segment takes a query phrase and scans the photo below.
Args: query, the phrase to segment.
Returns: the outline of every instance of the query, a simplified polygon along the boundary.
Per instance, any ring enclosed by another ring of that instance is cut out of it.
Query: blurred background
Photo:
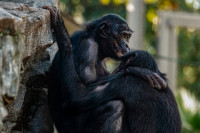
[[[109,13],[114,13],[119,15],[126,19],[132,29],[135,31],[130,42],[130,47],[133,49],[142,49],[151,53],[157,60],[158,65],[162,72],[166,72],[168,74],[169,84],[175,94],[179,107],[183,123],[183,133],[200,133],[200,28],[200,5],[200,0],[129,0],[60,0],[60,8],[67,28],[70,34],[81,29],[84,23],[102,16]],[[107,65],[109,71],[112,71],[118,63],[109,59]]]

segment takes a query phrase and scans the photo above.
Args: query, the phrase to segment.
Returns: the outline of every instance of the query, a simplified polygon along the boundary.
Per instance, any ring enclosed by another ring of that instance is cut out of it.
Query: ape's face
[[[124,54],[130,51],[130,49],[128,45],[129,41],[133,31],[131,30],[130,29],[127,24],[119,24],[121,25],[116,25],[116,26],[113,30],[111,36],[110,36],[112,39],[110,43],[110,48],[116,59],[120,59]]]
[[[100,46],[103,51],[107,56],[118,60],[126,53],[130,51],[130,49],[128,45],[129,41],[130,38],[133,32],[129,27],[127,23],[126,22],[120,23],[107,23],[105,22],[101,24],[100,25],[98,29],[99,29],[99,34],[101,38],[100,40],[101,42],[101,46]]]

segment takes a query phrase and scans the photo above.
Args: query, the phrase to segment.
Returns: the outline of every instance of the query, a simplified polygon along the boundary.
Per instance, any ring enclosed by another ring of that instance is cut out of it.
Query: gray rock
[[[53,125],[49,114],[47,100],[47,77],[48,70],[52,60],[57,50],[57,47],[55,43],[51,32],[50,23],[50,16],[49,11],[40,8],[45,5],[51,5],[58,6],[58,0],[5,0],[0,2],[0,132],[14,132],[18,133],[23,132],[29,132],[33,133],[38,132],[45,133],[49,133],[53,132]]]
[[[46,5],[47,6],[51,6],[52,5],[57,7],[58,5],[58,1],[60,0],[2,0],[6,2],[21,3],[26,4],[31,7],[40,8],[41,8],[41,7]]]

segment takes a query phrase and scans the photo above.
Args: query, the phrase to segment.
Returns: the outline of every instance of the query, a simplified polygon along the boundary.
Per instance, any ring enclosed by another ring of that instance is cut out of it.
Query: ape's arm
[[[58,9],[56,7],[52,6],[51,7],[49,6],[44,6],[41,8],[49,10],[51,15],[51,25],[55,33],[57,44],[58,42],[58,46],[60,51],[64,50],[65,45],[69,43],[70,41],[69,36],[67,30],[64,25],[64,23]]]
[[[107,76],[100,80],[92,83],[90,85],[94,86],[95,85],[99,85],[107,83],[118,78],[123,76],[124,75],[134,75],[135,77],[139,77],[146,81],[150,83],[153,88],[159,89],[163,89],[167,87],[167,84],[165,80],[163,79],[156,73],[144,68],[134,67],[130,67],[126,68],[122,69],[124,70],[118,71],[118,72],[111,75]]]
[[[129,91],[124,91],[127,89],[119,86],[115,86],[117,85],[115,83],[114,85],[112,81],[111,83],[109,83],[102,85],[90,87],[88,89],[92,90],[86,94],[80,99],[78,98],[73,100],[70,104],[68,103],[63,105],[63,106],[66,110],[74,113],[78,113],[93,109],[105,104],[106,103],[113,100],[123,100],[124,97],[122,95]]]
[[[55,33],[56,39],[59,49],[59,60],[56,65],[57,65],[57,69],[60,69],[60,73],[56,73],[59,75],[59,79],[60,79],[59,83],[61,87],[58,91],[61,91],[61,94],[68,90],[70,95],[70,99],[71,103],[74,103],[82,101],[87,94],[88,94],[89,90],[81,81],[77,72],[75,69],[75,65],[74,63],[73,56],[72,45],[70,41],[69,36],[65,27],[63,21],[57,8],[53,7],[44,6],[43,8],[47,9],[50,11],[52,20],[52,29],[53,27]],[[87,46],[88,44],[90,48],[86,48],[90,50],[88,51],[90,54],[90,51],[93,52],[94,48],[91,47],[91,45],[95,47],[95,46],[92,41],[93,40],[84,40],[83,43],[83,45]],[[87,64],[92,64],[94,63],[91,63],[92,59],[90,61],[89,59]],[[90,55],[92,56],[87,58],[94,58],[95,58],[94,55]],[[87,75],[91,72],[89,70],[88,73],[87,73],[87,69],[86,72]],[[65,99],[64,95],[63,93],[63,98]],[[87,66],[90,67],[90,65]],[[89,49],[92,48],[91,50]]]
[[[125,69],[125,74],[130,75],[130,74],[136,76],[134,77],[139,77],[146,81],[150,83],[153,88],[160,89],[165,89],[167,86],[167,84],[165,80],[163,79],[156,73],[144,68],[134,67],[129,67]]]
[[[85,85],[96,80],[97,77],[96,68],[95,66],[97,61],[98,45],[94,40],[93,38],[89,38],[87,39],[83,39],[81,42],[78,52],[77,51],[73,51],[78,53],[74,54],[79,56],[78,59],[77,66],[78,64],[77,70],[78,74]]]
[[[78,59],[77,66],[78,64],[77,70],[78,74],[85,85],[96,80],[97,78],[97,74],[95,66],[97,61],[98,51],[98,45],[94,39],[95,38],[89,37],[91,38],[86,38],[81,40],[80,44],[77,45],[81,46],[78,48],[78,53],[74,54],[77,56],[79,56]],[[52,27],[54,31],[59,50],[61,54],[65,54],[65,52],[63,52],[65,45],[69,44],[70,42],[69,36],[67,30],[64,25],[64,23],[60,14],[59,10],[55,7],[44,6],[43,8],[49,10],[51,15],[51,19]],[[74,41],[76,42],[78,38]]]
[[[67,89],[71,92],[68,92],[72,95],[72,99],[74,99],[75,95],[78,95],[79,98],[82,92],[81,90],[85,88],[85,87],[81,81],[80,80],[75,68],[73,57],[72,45],[70,41],[68,33],[65,27],[62,19],[58,9],[56,7],[48,6],[44,6],[43,8],[49,10],[51,15],[51,21],[52,27],[55,33],[56,39],[58,45],[59,51],[59,60],[56,65],[59,67],[61,73],[59,73],[59,74],[61,81],[59,81],[61,85],[61,91]],[[76,90],[77,88],[77,92]]]

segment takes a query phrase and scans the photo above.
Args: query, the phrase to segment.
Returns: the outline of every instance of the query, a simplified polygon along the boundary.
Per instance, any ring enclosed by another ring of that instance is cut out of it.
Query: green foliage
[[[177,60],[178,64],[178,88],[182,88],[183,87],[187,89],[197,96],[200,100],[200,61],[199,63],[200,57],[200,35],[200,31],[199,30],[195,31],[192,30],[194,29],[184,28],[179,28],[179,35],[178,39],[179,45],[178,54],[179,56]],[[146,27],[145,38],[145,47],[152,47],[156,50],[156,36],[157,30],[153,21],[154,18],[157,17],[155,13],[159,10],[170,10],[179,11],[196,12],[200,12],[200,10],[199,9],[195,9],[193,5],[195,0],[191,0],[192,2],[193,3],[189,3],[185,2],[188,0],[158,0],[160,1],[152,0],[146,0],[146,19],[147,21],[145,23]],[[155,52],[156,53],[151,53],[153,54],[157,53]]]
[[[179,44],[179,58],[183,60],[181,61],[180,62],[178,68],[178,86],[181,86],[189,90],[198,97],[200,101],[200,61],[199,63],[200,55],[200,32],[199,30],[194,31],[193,29],[192,29],[183,28],[179,30],[179,39],[178,37]]]
[[[183,97],[181,97],[180,93],[176,98],[178,104],[179,110],[181,116],[182,122],[182,133],[200,133],[200,125],[199,127],[200,119],[200,112],[199,110],[194,112],[192,112],[189,110],[185,109],[183,105],[184,105],[183,101]]]
[[[85,20],[87,21],[95,19],[109,13],[113,13],[118,14],[124,18],[125,18],[126,13],[125,10],[125,6],[126,0],[91,0],[61,0],[61,2],[64,2],[66,6],[65,10],[70,14],[73,16],[77,13],[81,13]]]

